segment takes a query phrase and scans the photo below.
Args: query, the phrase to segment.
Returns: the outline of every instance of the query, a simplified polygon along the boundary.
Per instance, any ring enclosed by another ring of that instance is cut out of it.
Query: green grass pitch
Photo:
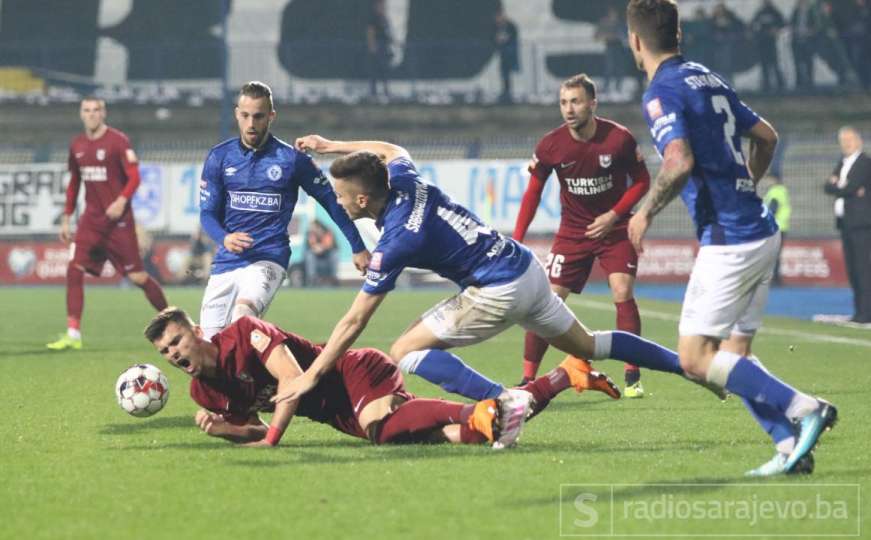
[[[352,538],[471,538],[538,539],[580,535],[738,536],[755,537],[866,535],[867,492],[871,470],[868,453],[871,425],[866,389],[871,388],[871,333],[770,317],[754,348],[769,368],[793,385],[833,400],[840,408],[840,423],[817,450],[817,471],[811,476],[748,481],[741,474],[772,457],[772,445],[736,398],[720,404],[709,392],[673,376],[646,372],[642,378],[649,395],[640,400],[609,401],[603,394],[566,392],[527,427],[517,449],[499,453],[483,447],[437,446],[373,446],[303,419],[295,419],[277,449],[242,449],[200,433],[191,421],[195,408],[187,393],[187,376],[166,364],[140,335],[152,312],[139,290],[91,287],[86,290],[83,351],[52,353],[43,348],[65,325],[63,288],[0,288],[0,402],[3,412],[0,428],[0,539],[112,538],[129,539]],[[356,292],[347,290],[283,290],[266,318],[313,340],[324,340]],[[149,419],[130,418],[116,405],[112,389],[116,376],[136,361],[159,365],[170,379],[171,397],[164,411]],[[449,291],[391,293],[357,344],[386,349],[412,320]],[[499,381],[514,383],[520,378],[523,333],[517,327],[484,344],[458,351],[467,362]],[[671,347],[676,344],[677,305],[641,300],[644,335]],[[573,296],[569,305],[590,328],[613,328],[613,308],[608,297]],[[200,289],[168,289],[170,302],[198,313]],[[421,396],[448,397],[441,389],[412,377],[407,386]],[[622,365],[609,360],[597,365],[622,383]],[[542,368],[551,369],[563,356],[550,351]]]

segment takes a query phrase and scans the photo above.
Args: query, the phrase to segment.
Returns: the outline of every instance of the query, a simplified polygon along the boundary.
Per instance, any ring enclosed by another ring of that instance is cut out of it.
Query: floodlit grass
[[[437,446],[373,446],[304,419],[295,419],[278,449],[242,449],[204,435],[193,425],[194,402],[187,396],[187,376],[167,365],[140,335],[152,312],[139,290],[90,287],[86,292],[83,351],[53,353],[43,348],[65,325],[63,288],[0,289],[0,402],[4,411],[0,431],[0,538],[183,538],[187,539],[252,538],[557,538],[561,534],[704,535],[856,534],[869,505],[858,501],[856,484],[866,488],[871,471],[866,451],[871,433],[865,390],[870,387],[871,332],[828,327],[786,319],[770,319],[754,350],[770,369],[796,387],[828,398],[840,407],[840,425],[822,439],[814,475],[748,482],[742,474],[772,457],[772,445],[736,398],[722,404],[706,391],[671,375],[644,372],[647,398],[614,402],[601,394],[564,393],[527,427],[518,449],[497,453],[483,447]],[[349,290],[283,290],[266,318],[313,340],[325,340],[356,292]],[[112,386],[118,374],[132,363],[144,361],[159,365],[170,379],[171,397],[164,411],[147,420],[127,416],[115,403]],[[398,292],[391,294],[357,344],[385,350],[412,320],[449,292]],[[467,362],[494,378],[510,384],[520,379],[523,333],[515,328],[484,344],[458,351]],[[674,347],[678,305],[640,300],[645,336]],[[583,296],[570,299],[575,312],[590,328],[612,328],[615,318],[607,297]],[[169,301],[198,314],[200,289],[168,289]],[[412,376],[407,386],[418,395],[449,397],[442,390]],[[622,365],[610,360],[597,365],[622,383]],[[549,351],[543,369],[554,367],[562,355]],[[739,512],[756,505],[756,520]],[[605,484],[582,488],[567,484]]]

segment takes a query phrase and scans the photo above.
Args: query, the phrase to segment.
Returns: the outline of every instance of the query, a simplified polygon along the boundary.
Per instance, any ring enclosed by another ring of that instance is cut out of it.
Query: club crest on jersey
[[[271,338],[267,335],[259,330],[256,329],[251,331],[250,338],[250,342],[253,348],[255,348],[258,352],[263,353],[271,342]]]
[[[268,168],[267,173],[268,178],[273,181],[278,181],[282,175],[282,171],[280,165],[274,164]]]
[[[609,168],[612,162],[612,155],[610,154],[602,154],[604,155],[599,155],[599,163],[602,168]]]
[[[105,149],[100,148],[96,152],[96,156],[97,160],[102,161],[105,159]]]
[[[227,167],[224,172],[225,176],[233,176],[237,171],[238,170],[234,167]]]
[[[655,98],[646,104],[646,109],[648,114],[651,120],[655,120],[663,115],[662,107],[659,98]]]

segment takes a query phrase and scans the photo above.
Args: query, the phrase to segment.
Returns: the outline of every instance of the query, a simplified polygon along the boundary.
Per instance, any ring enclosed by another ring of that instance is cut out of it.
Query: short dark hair
[[[567,79],[561,84],[561,88],[582,88],[586,91],[587,95],[591,100],[596,99],[596,86],[594,81],[585,73],[580,73]]]
[[[193,328],[194,323],[187,313],[182,309],[175,306],[169,306],[158,313],[149,323],[144,331],[144,335],[149,342],[153,343],[162,337],[169,323],[173,322],[178,324],[187,328]]]
[[[270,111],[274,110],[273,98],[271,89],[267,84],[260,81],[251,81],[242,86],[238,98],[244,96],[255,99],[264,98],[268,100]]]
[[[626,16],[629,30],[637,35],[653,53],[660,53],[674,51],[679,48],[679,18],[678,7],[675,0],[630,0],[627,6]]]
[[[377,154],[367,151],[357,151],[337,159],[330,165],[330,174],[334,178],[353,182],[360,186],[365,194],[379,198],[385,196],[389,190],[387,166]]]

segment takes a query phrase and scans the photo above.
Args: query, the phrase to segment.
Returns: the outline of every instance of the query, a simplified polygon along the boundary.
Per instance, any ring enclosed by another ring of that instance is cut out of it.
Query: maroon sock
[[[524,349],[523,376],[527,379],[531,380],[535,378],[540,364],[545,353],[549,346],[548,342],[532,332],[527,332],[525,336]]]
[[[84,272],[73,264],[68,264],[66,279],[67,283],[67,316],[68,328],[74,328],[78,330],[83,311],[84,297],[83,290]]]
[[[148,300],[156,310],[160,311],[167,307],[167,302],[162,289],[158,283],[150,275],[141,287],[145,294]]]
[[[415,398],[404,403],[392,413],[382,420],[379,432],[376,439],[377,444],[419,442],[429,440],[431,434],[434,429],[453,424],[466,424],[469,417],[474,409],[474,404],[465,404],[440,400]]]
[[[533,380],[520,388],[532,394],[536,402],[530,417],[534,416],[541,412],[549,403],[554,397],[571,386],[568,374],[561,367],[557,367],[543,376]]]
[[[615,302],[616,312],[616,325],[617,329],[637,335],[641,335],[641,323],[640,314],[634,298],[623,302]],[[627,363],[624,367],[624,375],[627,372],[639,372],[638,367]],[[640,376],[638,373],[629,373],[629,377],[637,381]]]

